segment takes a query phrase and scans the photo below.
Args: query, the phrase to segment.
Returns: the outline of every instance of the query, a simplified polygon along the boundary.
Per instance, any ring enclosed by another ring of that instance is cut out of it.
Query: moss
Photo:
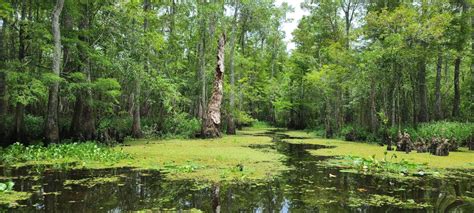
[[[289,139],[285,141],[292,143],[304,143],[331,146],[332,148],[313,150],[309,150],[310,153],[314,155],[325,156],[354,156],[368,158],[375,155],[378,158],[383,158],[384,154],[386,151],[386,147],[375,144],[352,142],[330,139]],[[420,164],[425,164],[429,167],[434,168],[439,168],[474,169],[474,151],[470,151],[466,149],[462,148],[456,152],[450,152],[449,156],[435,156],[428,153],[418,153],[414,152],[408,153],[392,151],[388,152],[389,158],[394,153],[397,157],[397,161],[404,159],[410,162]]]
[[[31,193],[25,192],[11,191],[7,191],[9,192],[0,192],[0,206],[7,206],[10,208],[14,208],[19,206],[18,201],[30,199]]]
[[[85,186],[89,188],[91,188],[99,184],[114,183],[118,182],[121,179],[118,177],[113,176],[115,177],[103,177],[91,178],[87,178],[75,180],[66,180],[64,183],[65,186],[72,185],[78,185]]]

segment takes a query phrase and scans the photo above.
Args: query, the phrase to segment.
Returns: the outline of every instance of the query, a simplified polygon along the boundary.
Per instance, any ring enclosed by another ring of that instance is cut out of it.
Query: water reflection
[[[274,146],[254,146],[255,149],[275,149],[288,156],[285,164],[294,168],[271,180],[259,183],[244,183],[222,184],[198,183],[191,181],[172,181],[165,179],[165,175],[155,171],[141,171],[130,168],[95,170],[81,170],[61,171],[45,168],[26,168],[10,169],[0,168],[0,176],[14,177],[15,189],[21,191],[36,191],[31,199],[23,202],[21,207],[13,211],[66,212],[119,212],[137,210],[174,210],[197,209],[207,212],[353,212],[399,212],[403,207],[386,205],[381,207],[365,205],[353,207],[354,198],[367,198],[375,194],[393,197],[404,201],[412,199],[416,203],[429,203],[431,208],[412,210],[403,209],[404,212],[474,212],[474,204],[460,199],[463,195],[473,197],[473,180],[469,176],[462,178],[433,179],[429,178],[409,181],[398,181],[393,179],[339,172],[338,169],[323,167],[317,163],[327,158],[310,155],[306,150],[324,148],[322,145],[290,144],[282,141],[289,136],[279,132],[269,132],[261,135],[273,136]],[[65,180],[117,176],[120,181],[96,185],[92,187],[77,185],[66,185]]]

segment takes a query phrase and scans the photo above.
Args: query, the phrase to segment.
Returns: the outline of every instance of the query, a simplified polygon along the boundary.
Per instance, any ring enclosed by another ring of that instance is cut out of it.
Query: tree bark
[[[92,107],[93,103],[92,96],[92,92],[90,88],[85,89],[85,91],[81,91],[77,96],[73,118],[71,126],[71,132],[74,137],[81,140],[91,140],[95,139],[96,133],[95,123],[95,119],[93,115],[93,111]],[[91,84],[91,68],[90,59],[86,45],[90,45],[89,37],[85,34],[81,34],[78,39],[82,41],[78,48],[79,50],[79,57],[81,62],[79,68],[86,77],[86,83]],[[82,10],[83,16],[79,25],[79,30],[87,30],[90,26],[91,19],[88,5],[84,5]],[[80,110],[82,111],[75,111]]]
[[[25,142],[26,138],[24,132],[25,127],[24,126],[24,110],[25,106],[21,103],[16,103],[15,112],[15,125],[12,139],[16,142]],[[23,62],[26,56],[25,34],[25,30],[24,28],[26,27],[24,23],[26,16],[26,0],[22,0],[21,7],[21,15],[20,19],[21,19],[19,26],[19,33],[18,37],[19,41],[19,45],[18,58],[20,62]]]
[[[370,98],[371,106],[370,106],[371,126],[371,132],[375,134],[377,129],[377,125],[376,108],[376,102],[375,98],[376,94],[375,82],[373,79],[371,85]]]
[[[229,111],[227,127],[227,134],[231,135],[235,135],[236,134],[234,117],[235,105],[235,93],[234,89],[235,85],[235,75],[234,71],[235,69],[234,64],[235,44],[237,19],[238,15],[238,10],[239,6],[240,5],[236,4],[234,14],[232,28],[232,32],[230,42],[231,47],[229,59],[230,77],[230,88],[229,107]]]
[[[438,55],[436,71],[437,71],[436,74],[435,93],[435,104],[434,109],[435,113],[435,120],[441,120],[443,116],[442,113],[441,90],[442,66],[443,60],[441,52],[439,52]]]
[[[454,94],[453,107],[452,116],[455,118],[459,117],[460,113],[460,97],[459,78],[460,73],[461,57],[459,56],[455,59],[454,76]]]
[[[221,115],[220,111],[223,95],[223,87],[224,67],[224,63],[225,47],[226,37],[224,32],[219,39],[218,44],[217,61],[217,65],[215,69],[215,76],[212,94],[211,98],[209,102],[208,107],[203,135],[204,137],[211,138],[220,137],[221,135],[219,128],[221,121]]]
[[[49,94],[48,107],[48,111],[46,123],[45,128],[45,138],[47,142],[58,142],[59,140],[58,112],[58,102],[59,82],[54,82],[50,87]],[[54,75],[60,77],[61,55],[61,42],[60,25],[59,20],[64,4],[64,0],[57,0],[53,13],[52,18],[52,28],[54,44],[53,61],[52,67]]]
[[[4,70],[1,70],[0,73],[0,119],[1,117],[2,119],[6,112],[7,105],[5,96],[6,94],[6,74]],[[7,59],[6,48],[7,50],[5,31],[6,33],[6,25],[5,20],[2,19],[2,20],[4,24],[1,29],[0,32],[0,69],[4,68],[6,64],[5,63]],[[0,130],[0,140],[4,139],[3,138],[1,134],[2,134],[4,129],[3,124],[3,122],[0,122],[0,127],[2,127]]]
[[[134,84],[134,90],[132,94],[133,105],[132,114],[132,125],[131,129],[132,135],[135,138],[141,138],[143,135],[141,129],[141,103],[140,99],[141,93],[141,86],[140,82],[141,78],[141,74],[137,72],[137,76],[135,77]],[[147,13],[151,6],[151,5],[149,0],[144,0],[143,6],[143,10],[145,14],[145,16],[143,26],[143,35],[145,35],[147,31],[149,22],[148,24]],[[144,70],[147,72],[149,68],[148,65],[148,53],[149,52],[145,51],[144,56]]]
[[[428,111],[427,98],[426,77],[426,60],[424,57],[420,60],[419,64],[418,77],[418,91],[420,103],[419,108],[418,121],[420,122],[424,122],[428,121]]]
[[[471,77],[470,92],[471,96],[470,107],[470,115],[468,119],[472,122],[474,118],[473,114],[474,116],[474,60],[471,58]],[[473,56],[474,56],[474,15],[471,14],[471,57]],[[470,10],[472,8],[472,4],[470,4],[469,7]]]
[[[206,76],[205,67],[206,63],[205,54],[206,45],[205,32],[205,27],[201,27],[201,43],[199,46],[199,78],[201,89],[199,97],[200,97],[199,106],[199,114],[202,120],[205,121],[206,111]],[[203,24],[204,26],[204,21]]]
[[[142,137],[141,126],[140,107],[140,101],[139,97],[140,93],[140,84],[138,79],[136,79],[134,85],[135,88],[133,89],[135,90],[132,95],[133,105],[133,110],[132,132],[132,136],[135,138],[140,138]]]

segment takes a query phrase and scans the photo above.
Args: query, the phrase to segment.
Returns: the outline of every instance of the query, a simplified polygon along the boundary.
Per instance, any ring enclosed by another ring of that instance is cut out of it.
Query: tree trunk
[[[224,66],[224,62],[225,48],[224,50],[226,39],[224,32],[219,39],[218,44],[217,61],[217,65],[215,71],[215,76],[212,94],[210,101],[209,101],[204,130],[204,137],[211,138],[220,137],[221,135],[219,128],[221,122],[220,115],[221,117],[220,111],[223,95],[223,88]]]
[[[438,55],[436,71],[437,71],[436,75],[435,92],[435,104],[434,109],[435,113],[435,120],[441,120],[443,116],[442,114],[441,91],[441,84],[442,66],[443,60],[441,52],[439,52]]]
[[[418,91],[420,103],[419,108],[418,121],[420,122],[424,122],[428,121],[428,113],[427,98],[426,77],[426,60],[424,57],[420,60],[419,64],[418,77]]]
[[[140,80],[136,79],[134,85],[135,88],[133,89],[135,90],[132,95],[133,104],[133,108],[132,113],[133,111],[132,132],[132,136],[135,138],[140,138],[142,137],[141,126],[140,107],[140,101],[139,97],[140,93],[140,86],[139,81]]]
[[[24,110],[25,106],[24,105],[20,103],[16,103],[15,114],[15,125],[13,135],[13,141],[18,142],[18,141],[23,142],[27,141],[24,132],[25,127],[24,126]],[[26,15],[26,0],[22,0],[21,7],[21,15],[20,19],[21,19],[19,26],[19,33],[18,37],[19,41],[19,45],[18,58],[22,64],[26,56],[25,33],[25,27],[24,23]]]
[[[455,118],[459,117],[460,113],[460,97],[459,78],[460,73],[461,57],[459,56],[455,59],[454,76],[454,94],[453,107],[452,116]]]
[[[4,70],[3,70],[6,64],[5,63],[7,60],[7,54],[6,50],[7,48],[6,35],[5,37],[6,25],[5,20],[1,19],[2,20],[4,24],[1,29],[0,34],[0,118],[4,118],[1,116],[5,115],[7,106],[6,99],[5,94],[6,96],[6,74]],[[1,137],[2,131],[3,133],[4,128],[0,128],[0,140],[4,139]],[[0,127],[3,127],[2,124],[0,124]]]
[[[375,134],[377,129],[377,125],[376,108],[376,93],[375,82],[373,79],[371,84],[370,99],[371,104],[370,108],[371,125],[371,132]]]
[[[141,129],[141,103],[140,99],[141,93],[141,84],[140,86],[141,74],[137,72],[137,76],[135,76],[134,85],[134,90],[132,94],[133,105],[132,108],[132,125],[131,129],[132,135],[135,138],[141,138],[143,135]],[[148,23],[147,14],[151,6],[151,5],[149,0],[144,0],[143,6],[143,10],[145,14],[145,16],[143,26],[143,35],[145,35],[147,31],[148,27]],[[144,69],[146,73],[149,69],[148,64],[148,53],[149,52],[145,51],[144,56]]]
[[[75,104],[74,106],[73,115],[70,128],[69,136],[73,138],[80,138],[81,136],[80,132],[81,124],[81,120],[83,109],[83,104],[82,95],[78,94],[76,98]]]
[[[234,117],[235,105],[235,93],[234,89],[235,85],[234,60],[235,46],[236,30],[238,11],[239,6],[237,3],[235,6],[233,25],[232,23],[232,32],[230,42],[231,47],[230,54],[229,62],[230,74],[230,84],[229,111],[227,129],[227,134],[231,135],[235,135],[236,134]]]
[[[469,121],[471,121],[472,122],[474,118],[473,114],[474,116],[474,59],[471,58],[471,76],[470,93],[471,97],[470,106],[470,115],[472,115],[468,117]],[[474,15],[471,14],[471,57],[474,56]],[[472,7],[472,4],[468,6],[471,10]],[[470,142],[473,144],[474,144],[474,142]]]
[[[45,128],[45,138],[47,142],[58,142],[59,140],[58,112],[58,102],[59,82],[54,82],[50,87],[48,105],[48,111],[46,123]],[[59,77],[60,76],[61,56],[61,39],[59,18],[61,14],[64,4],[64,0],[57,0],[53,13],[52,18],[52,28],[54,44],[53,60],[53,64],[52,68],[55,75]]]
[[[26,138],[24,132],[24,105],[20,103],[17,103],[15,111],[15,129],[13,135],[13,141],[18,142],[25,142],[26,140]]]
[[[201,42],[202,42],[199,46],[199,79],[201,88],[200,94],[199,109],[199,113],[201,117],[201,118],[204,122],[206,120],[205,115],[206,117],[206,77],[205,66],[206,62],[205,57],[205,49],[206,43],[204,33],[205,29],[203,26],[201,37],[202,35]]]
[[[96,134],[95,123],[95,119],[93,115],[93,111],[92,107],[93,103],[92,96],[92,92],[90,88],[88,88],[84,91],[79,91],[82,93],[77,95],[75,110],[71,126],[71,132],[77,139],[84,140],[91,140],[95,139]],[[81,63],[79,68],[86,77],[86,83],[91,84],[91,79],[90,58],[88,52],[87,47],[82,45],[90,45],[89,39],[86,34],[81,34],[78,39],[82,41],[82,44],[78,46],[79,52],[79,56]],[[79,25],[79,30],[87,30],[90,26],[91,20],[89,16],[89,8],[86,4],[83,8],[83,16],[81,21]],[[75,111],[80,110],[82,111]]]

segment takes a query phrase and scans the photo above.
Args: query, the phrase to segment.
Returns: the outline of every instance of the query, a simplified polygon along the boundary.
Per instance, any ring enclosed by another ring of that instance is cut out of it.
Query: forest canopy
[[[225,33],[224,71],[220,131],[235,135],[235,129],[264,122],[274,126],[315,131],[325,137],[344,137],[357,140],[382,141],[388,132],[404,131],[419,135],[429,132],[431,128],[452,129],[465,135],[461,140],[472,138],[472,123],[474,112],[474,19],[471,0],[408,1],[400,0],[307,0],[301,5],[308,13],[299,22],[293,34],[294,49],[288,49],[282,25],[288,21],[287,14],[293,10],[287,3],[279,4],[272,0],[209,1],[101,0],[66,0],[44,1],[5,0],[0,2],[0,138],[4,146],[18,141],[26,143],[35,141],[56,142],[71,140],[123,141],[125,137],[195,137],[201,135],[213,89],[219,38]]]

